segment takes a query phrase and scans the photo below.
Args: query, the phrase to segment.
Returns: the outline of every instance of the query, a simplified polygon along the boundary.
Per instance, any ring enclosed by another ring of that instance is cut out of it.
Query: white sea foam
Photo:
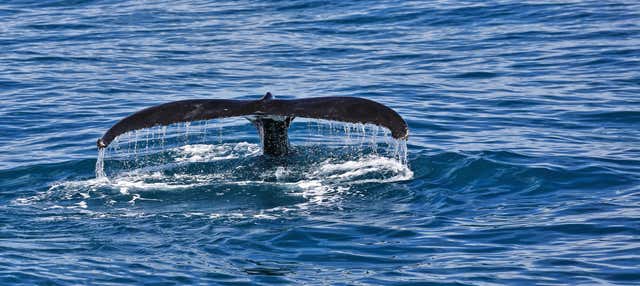
[[[135,169],[120,173],[110,178],[104,177],[86,180],[60,182],[53,185],[46,191],[33,196],[15,199],[12,203],[16,205],[28,205],[44,203],[51,209],[56,208],[92,211],[96,204],[88,201],[99,199],[106,207],[125,204],[134,205],[150,200],[161,201],[148,195],[147,191],[162,191],[173,192],[202,187],[216,190],[215,194],[221,196],[236,189],[228,187],[234,185],[242,188],[258,186],[271,186],[285,190],[288,194],[302,196],[306,201],[293,206],[278,206],[272,209],[261,210],[260,214],[205,214],[211,218],[219,217],[238,218],[243,216],[264,219],[271,219],[293,209],[305,209],[310,207],[327,205],[338,206],[347,193],[359,184],[396,182],[411,179],[414,173],[404,164],[397,159],[375,154],[348,160],[334,158],[315,163],[286,164],[265,170],[253,170],[251,161],[238,163],[241,165],[222,165],[222,169],[209,173],[182,171],[176,167],[203,162],[210,162],[253,157],[260,154],[260,145],[244,142],[212,145],[202,144],[187,145],[168,150],[173,153],[173,161],[160,165]],[[99,212],[93,217],[101,217]]]
[[[261,150],[259,145],[246,142],[241,142],[237,143],[228,143],[217,145],[208,145],[204,144],[186,145],[175,149],[178,153],[178,157],[176,158],[176,162],[206,162],[232,159],[256,156],[260,154]]]

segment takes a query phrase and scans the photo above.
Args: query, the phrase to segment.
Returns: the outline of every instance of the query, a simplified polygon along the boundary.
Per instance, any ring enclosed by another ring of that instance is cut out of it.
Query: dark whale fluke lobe
[[[205,120],[220,118],[244,116],[253,122],[260,132],[263,143],[263,153],[271,155],[281,155],[286,153],[288,148],[288,140],[286,132],[291,121],[297,117],[331,120],[354,123],[373,124],[385,127],[390,130],[393,138],[398,139],[408,139],[408,128],[406,123],[399,114],[387,106],[368,99],[353,97],[322,97],[286,100],[274,99],[270,92],[258,100],[197,99],[193,100],[185,100],[166,103],[144,109],[124,118],[111,127],[97,142],[98,148],[105,148],[118,136],[127,132],[162,125],[169,125],[175,123]]]

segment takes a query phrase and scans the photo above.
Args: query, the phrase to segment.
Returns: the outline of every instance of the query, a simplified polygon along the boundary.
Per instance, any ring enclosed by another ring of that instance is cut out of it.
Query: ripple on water
[[[640,179],[638,113],[640,85],[639,4],[633,1],[527,2],[474,3],[451,1],[132,1],[24,1],[0,2],[0,285],[28,284],[348,284],[638,284]],[[182,127],[159,145],[148,144],[158,133],[131,133],[132,145],[123,137],[120,153],[107,151],[105,165],[107,179],[94,179],[96,139],[119,119],[148,106],[175,100],[201,98],[254,99],[269,91],[282,98],[321,96],[358,96],[376,100],[397,110],[409,124],[408,167],[396,162],[393,149],[373,148],[356,127],[343,131],[350,136],[334,136],[336,129],[297,118],[289,130],[295,153],[283,161],[260,157],[255,129],[243,120]]]
[[[270,212],[269,216],[274,216],[280,210],[339,204],[341,194],[364,184],[380,184],[410,180],[413,175],[410,169],[396,159],[372,154],[353,159],[335,159],[308,158],[304,161],[289,160],[283,165],[260,155],[260,146],[251,143],[242,142],[215,145],[201,144],[183,146],[167,150],[172,155],[173,161],[158,165],[121,171],[114,176],[77,181],[64,181],[53,185],[48,190],[29,197],[22,197],[12,200],[15,205],[29,205],[47,210],[82,209],[95,218],[110,215],[120,207],[133,208],[154,213],[161,209],[169,209],[173,212],[179,212],[186,202],[189,206],[184,212],[191,214],[196,210],[202,215],[225,216],[223,209],[236,214],[248,211],[254,215],[264,215],[264,211]]]

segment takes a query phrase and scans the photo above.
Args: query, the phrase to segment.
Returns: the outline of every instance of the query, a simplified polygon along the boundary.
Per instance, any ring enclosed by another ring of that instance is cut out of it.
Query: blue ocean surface
[[[0,285],[272,285],[497,285],[640,284],[640,4],[634,1],[256,1],[10,0],[0,2]],[[152,128],[122,135],[104,157],[105,178],[96,178],[97,139],[120,119],[140,109],[175,100],[203,98],[256,99],[268,91],[285,100],[318,96],[354,96],[375,100],[396,110],[409,124],[409,138],[404,147],[380,127],[298,118],[290,128],[292,154],[281,159],[261,155],[258,132],[244,117]]]

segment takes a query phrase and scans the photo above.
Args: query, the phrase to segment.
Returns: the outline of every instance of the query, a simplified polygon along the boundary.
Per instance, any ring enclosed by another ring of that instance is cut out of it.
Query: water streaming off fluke
[[[116,172],[129,171],[140,168],[147,169],[169,164],[178,165],[197,161],[202,163],[230,159],[237,159],[236,155],[227,152],[225,148],[242,148],[244,143],[219,143],[226,141],[220,130],[227,129],[227,134],[246,134],[250,137],[253,127],[242,119],[226,119],[224,120],[209,120],[185,123],[179,123],[167,126],[160,126],[129,132],[115,138],[112,144],[106,148],[100,148],[96,162],[96,178],[106,177],[105,162],[112,162],[119,165]],[[396,160],[407,167],[407,140],[398,140],[391,137],[387,129],[370,124],[346,123],[322,120],[302,120],[292,123],[290,135],[293,153],[287,156],[299,161],[308,159],[313,154],[305,154],[309,147],[326,151],[324,156],[337,156],[346,159],[358,159],[373,154]],[[185,159],[177,156],[174,152],[175,148],[188,151],[197,148],[208,150],[216,150],[220,152],[216,156]],[[261,152],[259,147],[249,152],[251,156],[257,155]]]

